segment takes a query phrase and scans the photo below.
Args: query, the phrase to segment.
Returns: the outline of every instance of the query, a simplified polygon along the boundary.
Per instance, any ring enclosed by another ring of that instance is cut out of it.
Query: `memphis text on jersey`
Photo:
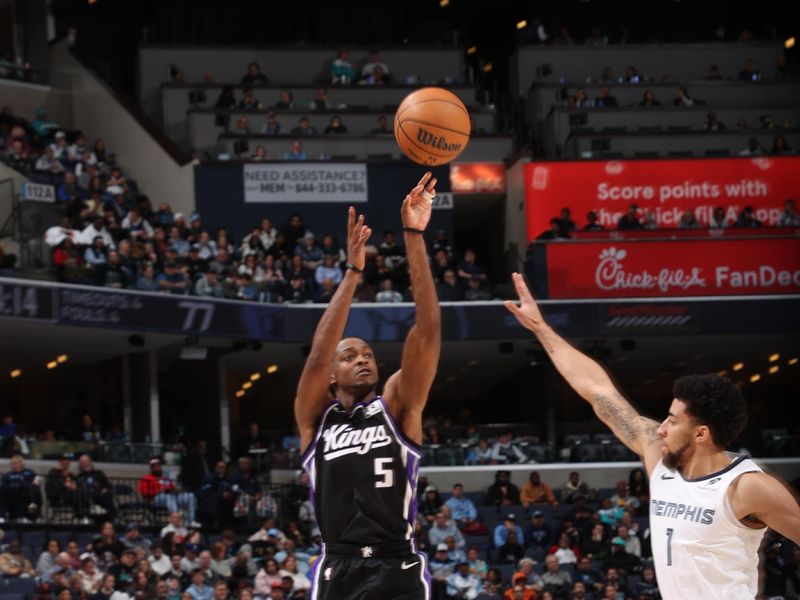
[[[324,459],[328,461],[346,455],[355,453],[362,455],[367,453],[374,448],[379,448],[390,444],[392,440],[383,425],[372,426],[361,429],[355,429],[347,423],[332,426],[323,432],[324,446],[323,453]]]
[[[711,525],[714,521],[715,509],[661,500],[653,498],[650,501],[651,513],[657,516],[695,522],[704,525]]]

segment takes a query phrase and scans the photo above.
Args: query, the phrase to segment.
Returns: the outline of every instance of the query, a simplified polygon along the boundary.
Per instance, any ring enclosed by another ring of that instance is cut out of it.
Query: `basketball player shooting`
[[[323,541],[323,552],[313,567],[311,600],[429,600],[430,584],[424,553],[417,553],[412,538],[416,509],[415,495],[421,454],[422,414],[437,368],[440,350],[440,311],[422,234],[430,219],[435,182],[428,171],[406,197],[401,210],[408,264],[416,307],[416,321],[405,339],[400,369],[387,380],[381,397],[375,392],[379,379],[375,354],[363,339],[342,337],[360,273],[365,263],[365,245],[371,233],[361,214],[356,220],[354,208],[348,209],[348,271],[319,322],[297,390],[295,416],[304,450],[303,465],[311,480],[314,506]]]
[[[660,423],[639,414],[616,387],[604,369],[595,361],[572,346],[546,323],[522,276],[515,273],[513,279],[521,304],[506,302],[506,306],[524,327],[534,333],[560,373],[577,393],[591,404],[596,414],[626,446],[641,457],[650,479],[650,523],[653,555],[659,588],[664,599],[682,598],[753,599],[758,591],[758,548],[767,526],[800,545],[800,505],[779,480],[765,473],[749,457],[726,452],[725,448],[736,439],[746,424],[746,405],[743,395],[731,380],[714,374],[683,376],[674,383],[673,398],[666,418]]]

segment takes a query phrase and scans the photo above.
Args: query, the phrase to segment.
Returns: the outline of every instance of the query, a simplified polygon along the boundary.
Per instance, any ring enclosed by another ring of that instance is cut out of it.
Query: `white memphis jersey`
[[[664,599],[699,599],[752,600],[756,596],[758,584],[758,549],[766,529],[752,529],[741,524],[733,514],[727,499],[727,491],[730,484],[743,473],[763,471],[748,456],[727,453],[732,463],[721,471],[693,480],[685,479],[678,470],[669,470],[660,459],[650,478],[650,522],[653,557],[659,588]]]

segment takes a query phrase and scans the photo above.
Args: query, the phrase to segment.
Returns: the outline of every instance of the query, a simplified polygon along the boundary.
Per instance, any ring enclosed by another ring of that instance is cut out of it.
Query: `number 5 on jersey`
[[[375,488],[388,488],[393,486],[394,480],[394,475],[392,467],[393,458],[390,457],[386,458],[374,458],[374,470],[376,478],[380,478],[375,481]]]

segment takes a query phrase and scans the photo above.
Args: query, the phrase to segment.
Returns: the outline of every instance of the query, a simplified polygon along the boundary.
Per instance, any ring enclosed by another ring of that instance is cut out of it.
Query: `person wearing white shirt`
[[[97,216],[90,225],[89,225],[82,231],[80,236],[81,240],[80,243],[87,245],[93,244],[95,238],[99,236],[103,239],[104,246],[109,249],[115,249],[116,247],[112,236],[105,227],[102,217]]]
[[[447,594],[449,598],[457,598],[461,599],[472,600],[476,598],[481,587],[481,583],[479,579],[469,571],[469,563],[465,561],[459,561],[456,566],[456,571],[447,578]]]
[[[151,550],[152,554],[147,558],[153,570],[160,578],[170,571],[171,567],[171,560],[164,554],[163,549],[160,543],[154,543]]]

